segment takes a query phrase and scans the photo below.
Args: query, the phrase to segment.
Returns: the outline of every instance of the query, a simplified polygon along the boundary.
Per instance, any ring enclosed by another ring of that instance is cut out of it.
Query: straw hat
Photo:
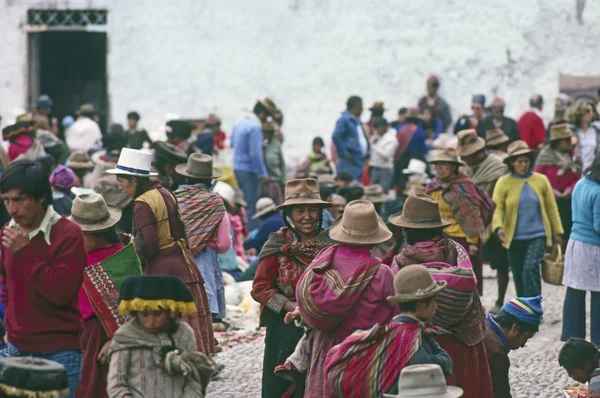
[[[111,174],[118,174],[143,177],[158,176],[157,172],[151,172],[152,155],[143,151],[127,148],[123,148],[120,154],[116,168],[114,169],[107,170],[106,173]]]
[[[272,199],[268,197],[263,197],[258,200],[256,204],[256,212],[252,219],[257,219],[268,213],[275,211],[276,207],[276,205]]]
[[[401,214],[395,214],[389,217],[389,222],[396,226],[415,229],[421,229],[444,228],[452,224],[450,220],[441,217],[440,215],[438,202],[433,198],[425,194],[420,194],[416,195],[410,195],[406,200]]]
[[[566,139],[570,139],[573,135],[572,131],[571,131],[567,125],[567,124],[562,124],[552,125],[550,132],[550,141],[556,141]]]
[[[285,202],[275,208],[276,211],[282,210],[286,207],[297,205],[311,205],[325,208],[329,208],[333,206],[330,202],[326,202],[321,199],[319,187],[317,180],[310,178],[304,179],[296,179],[287,181],[285,187]]]
[[[73,151],[70,155],[69,160],[66,166],[72,169],[90,169],[94,168],[94,163],[87,152],[77,150],[79,151]]]
[[[508,164],[516,157],[523,155],[529,155],[527,156],[533,155],[534,151],[530,149],[526,142],[522,140],[518,140],[511,143],[508,147],[508,155],[506,159],[504,159],[504,163]]]
[[[510,141],[510,138],[505,134],[503,130],[499,128],[495,128],[486,132],[485,142],[486,140],[486,147],[493,147]]]
[[[464,165],[465,163],[459,160],[457,152],[454,148],[439,148],[437,150],[435,158],[428,162],[433,164],[443,162],[454,163],[460,165]]]
[[[402,172],[403,174],[414,175],[426,175],[427,169],[427,164],[424,162],[418,159],[412,158],[414,159],[410,159],[407,169],[406,167]]]
[[[394,278],[394,285],[395,295],[387,297],[387,300],[393,303],[403,303],[427,299],[435,296],[446,287],[447,281],[435,281],[428,269],[419,264],[414,264],[402,268]]]
[[[464,157],[469,156],[485,148],[486,144],[485,139],[478,137],[476,131],[473,129],[469,129],[467,130],[463,130],[457,133],[458,142],[457,147],[457,151],[459,156]]]
[[[226,202],[230,205],[233,205],[235,202],[235,191],[229,184],[219,181],[215,183],[213,189],[213,193],[217,194]]]
[[[375,110],[385,111],[384,102],[382,101],[375,101],[371,107],[368,109],[372,111]]]
[[[329,234],[330,238],[338,242],[353,245],[374,245],[385,242],[390,239],[393,235],[378,215],[373,204],[365,200],[357,200],[349,203],[345,208],[343,215],[337,218],[330,227]]]
[[[183,176],[198,179],[213,179],[221,177],[222,173],[220,170],[213,167],[213,160],[211,155],[195,153],[188,158],[187,163],[176,166],[176,172]]]
[[[387,202],[388,196],[384,193],[381,185],[377,184],[373,184],[365,187],[364,190],[364,195],[362,199],[369,201],[374,204]]]
[[[121,219],[122,210],[115,206],[107,205],[105,199],[99,194],[93,193],[91,194],[83,194],[78,196],[74,199],[69,220],[79,225],[82,231],[86,232],[103,231],[115,225]]]
[[[425,364],[421,365],[413,365],[404,367],[401,372],[398,382],[398,394],[384,394],[384,398],[459,398],[463,396],[463,390],[455,386],[447,386],[445,377],[440,366],[436,364]]]
[[[0,391],[3,396],[28,397],[64,397],[69,395],[69,382],[67,372],[63,365],[56,362],[40,358],[28,357],[13,357],[0,360]]]

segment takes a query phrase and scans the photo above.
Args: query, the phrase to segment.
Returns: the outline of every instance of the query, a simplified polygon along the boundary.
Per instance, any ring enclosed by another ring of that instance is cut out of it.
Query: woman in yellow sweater
[[[430,163],[435,164],[436,176],[427,186],[426,193],[438,201],[441,216],[451,221],[453,223],[445,229],[445,233],[452,239],[460,244],[468,251],[475,275],[479,294],[483,293],[482,259],[480,235],[491,222],[494,209],[494,205],[488,194],[474,183],[471,178],[459,172],[460,166],[465,164],[458,160],[457,151],[451,148],[439,148],[436,156]]]
[[[532,171],[533,161],[533,153],[524,141],[519,140],[510,144],[508,148],[508,156],[504,161],[509,167],[509,173],[499,179],[494,190],[493,199],[496,205],[492,225],[499,239],[508,250],[510,264],[518,297],[533,297],[541,294],[541,284],[540,267],[546,247],[552,246],[554,237],[554,244],[560,244],[563,230],[556,202],[551,185],[546,176]]]

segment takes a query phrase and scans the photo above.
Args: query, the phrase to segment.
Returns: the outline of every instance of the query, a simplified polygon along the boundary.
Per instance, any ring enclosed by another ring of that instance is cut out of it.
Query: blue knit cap
[[[502,307],[501,310],[513,316],[522,322],[533,325],[538,325],[541,323],[541,319],[543,312],[541,305],[542,297],[540,294],[539,296],[526,298],[516,298],[511,300]]]
[[[485,97],[483,94],[474,94],[472,98],[472,103],[477,103],[483,105],[481,106],[485,106],[485,102],[486,98]]]

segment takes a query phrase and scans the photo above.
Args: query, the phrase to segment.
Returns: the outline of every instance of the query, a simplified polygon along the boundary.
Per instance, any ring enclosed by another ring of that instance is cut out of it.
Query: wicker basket
[[[542,274],[543,280],[547,283],[558,286],[562,285],[563,274],[564,268],[564,257],[562,251],[561,245],[555,245],[551,253],[545,253],[542,265]]]

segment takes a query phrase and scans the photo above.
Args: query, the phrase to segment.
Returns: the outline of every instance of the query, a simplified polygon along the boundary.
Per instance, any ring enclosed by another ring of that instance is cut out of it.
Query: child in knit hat
[[[67,167],[59,164],[50,176],[50,185],[52,186],[53,196],[53,207],[55,211],[62,215],[67,216],[71,214],[71,209],[73,202],[73,197],[71,190],[75,185],[77,181],[77,177],[74,171]]]
[[[543,311],[541,306],[542,296],[526,298],[516,298],[511,300],[502,307],[500,312],[496,315],[489,313],[486,318],[488,328],[485,333],[484,342],[488,357],[488,361],[492,378],[494,397],[510,397],[509,371],[510,365],[508,354],[510,350],[514,350],[524,347],[529,339],[537,333],[542,319]]]

